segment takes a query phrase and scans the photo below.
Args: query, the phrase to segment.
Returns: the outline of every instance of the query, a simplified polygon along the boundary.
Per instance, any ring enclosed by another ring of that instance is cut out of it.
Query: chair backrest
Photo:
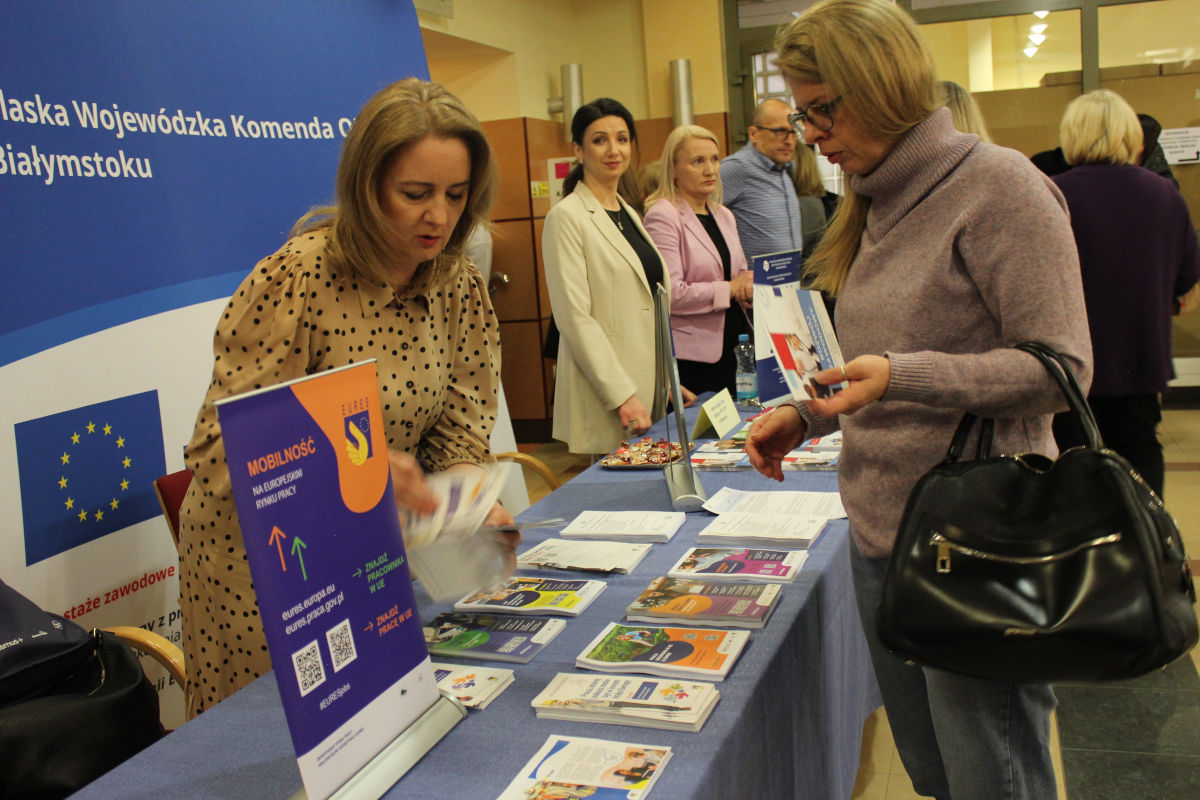
[[[155,493],[159,501],[162,512],[168,523],[169,528],[177,546],[179,541],[180,509],[189,487],[193,476],[187,468],[185,469],[158,478],[153,481]]]

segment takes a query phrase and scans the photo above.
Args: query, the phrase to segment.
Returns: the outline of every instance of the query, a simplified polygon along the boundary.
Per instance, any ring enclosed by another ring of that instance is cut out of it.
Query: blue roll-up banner
[[[429,77],[416,12],[408,0],[117,1],[43,0],[5,5],[0,63],[0,270],[5,282],[0,297],[0,423],[9,433],[0,444],[1,491],[9,522],[0,529],[0,571],[6,581],[44,607],[92,625],[140,624],[179,640],[177,556],[149,480],[183,466],[182,455],[212,370],[211,332],[226,299],[258,259],[276,250],[297,218],[312,206],[330,202],[341,142],[360,106],[377,90],[401,77]],[[162,696],[168,708],[183,708],[174,690]]]
[[[375,363],[371,360],[218,401],[218,409],[233,490],[262,623],[300,770],[310,800],[328,797],[434,704],[439,695],[423,636],[392,489]]]

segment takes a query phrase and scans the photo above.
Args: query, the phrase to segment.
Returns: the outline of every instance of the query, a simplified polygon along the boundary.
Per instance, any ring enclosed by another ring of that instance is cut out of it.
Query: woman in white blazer
[[[717,392],[726,387],[734,394],[736,368],[733,350],[739,333],[749,333],[744,307],[751,305],[753,294],[753,275],[748,269],[732,212],[720,204],[720,155],[715,135],[701,126],[689,125],[676,128],[668,137],[661,157],[658,188],[647,200],[645,226],[667,264],[672,299],[671,325],[681,382],[695,392]]]
[[[636,213],[617,193],[618,181],[629,166],[637,135],[632,117],[622,104],[607,97],[582,106],[571,121],[574,150],[579,163],[564,182],[565,197],[547,213],[541,243],[553,316],[560,333],[552,433],[555,438],[566,442],[571,452],[597,455],[614,450],[624,438],[641,435],[662,413],[656,361],[654,286],[665,282],[663,262]]]

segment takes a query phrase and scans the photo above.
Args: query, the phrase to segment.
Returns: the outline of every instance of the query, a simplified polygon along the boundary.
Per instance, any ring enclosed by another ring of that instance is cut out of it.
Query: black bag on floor
[[[71,794],[163,736],[156,690],[145,676],[135,653],[114,635],[100,631],[87,632],[72,622],[44,611],[0,581],[0,797],[10,800],[63,798]]]
[[[1196,644],[1195,588],[1180,533],[1162,502],[1121,456],[1103,448],[1098,429],[1081,389],[1061,356],[1043,345],[1027,342],[1017,347],[1037,357],[1057,382],[1084,426],[1088,445],[1067,450],[1055,462],[1039,454],[989,457],[992,420],[983,420],[977,461],[959,462],[976,417],[967,413],[956,431],[946,459],[921,478],[910,494],[885,576],[876,628],[883,643],[897,654],[928,666],[984,678],[1017,681],[1107,680],[1136,677],[1172,662]]]

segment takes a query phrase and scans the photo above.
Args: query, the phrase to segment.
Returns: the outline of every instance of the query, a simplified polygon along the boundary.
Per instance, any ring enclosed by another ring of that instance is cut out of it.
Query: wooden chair
[[[562,482],[544,462],[534,456],[525,453],[513,451],[493,453],[498,462],[513,462],[533,470],[552,491],[562,486]]]
[[[179,543],[180,508],[192,480],[192,473],[186,468],[153,480],[153,486],[163,514],[166,519],[177,548]]]
[[[181,649],[162,636],[140,627],[124,626],[109,626],[102,629],[115,635],[135,650],[148,654],[162,665],[180,686],[184,686],[185,680],[184,658]]]

